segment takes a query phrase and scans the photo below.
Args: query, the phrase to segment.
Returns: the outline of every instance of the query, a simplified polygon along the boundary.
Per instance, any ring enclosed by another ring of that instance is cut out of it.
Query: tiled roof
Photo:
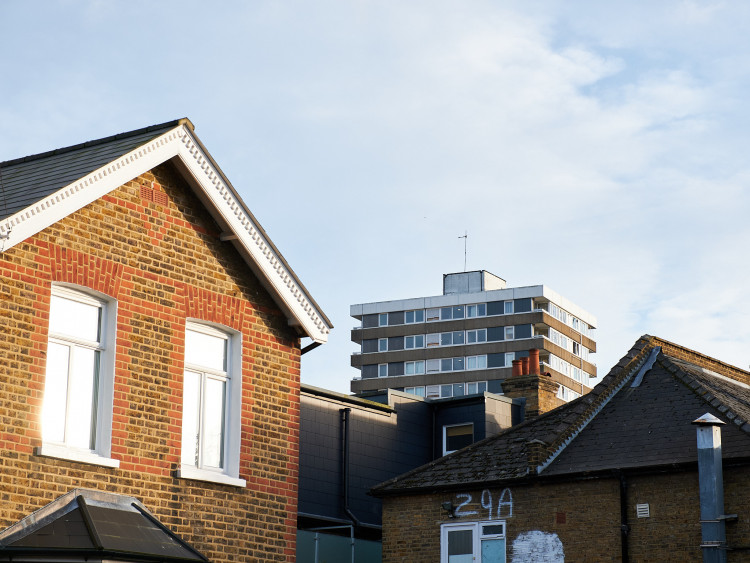
[[[579,474],[617,469],[650,467],[695,462],[697,458],[695,430],[691,422],[707,412],[727,423],[723,429],[723,454],[725,458],[749,458],[750,451],[750,373],[655,337],[643,336],[590,393],[570,403],[375,487],[372,492],[378,496],[408,492],[477,486],[553,476]]]
[[[187,117],[77,145],[0,163],[0,253],[4,252],[143,173],[167,161],[171,161],[204,203],[228,242],[237,249],[299,334],[308,336],[319,344],[326,343],[332,324],[299,279],[195,134],[193,125]]]
[[[169,122],[80,144],[43,153],[0,163],[0,219],[10,216],[36,202],[41,200],[67,185],[166,132],[179,124],[179,119]]]

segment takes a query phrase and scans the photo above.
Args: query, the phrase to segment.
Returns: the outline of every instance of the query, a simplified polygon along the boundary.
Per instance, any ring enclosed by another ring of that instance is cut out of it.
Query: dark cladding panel
[[[504,327],[488,327],[487,330],[487,341],[490,342],[496,341],[500,341],[504,340]]]
[[[378,339],[367,339],[362,341],[362,347],[361,349],[362,353],[371,353],[378,352]]]
[[[388,326],[395,325],[399,325],[404,324],[404,311],[397,311],[388,313]]]
[[[503,393],[502,386],[502,380],[490,380],[487,384],[487,391],[491,393],[501,394]]]
[[[505,353],[492,353],[487,355],[487,368],[494,368],[505,367]]]
[[[397,376],[404,375],[404,362],[393,362],[388,364],[388,376]]]
[[[504,301],[496,301],[492,302],[487,302],[487,315],[490,316],[496,315],[500,315],[504,314]]]
[[[401,337],[388,337],[388,351],[403,350],[404,348],[404,337],[400,336]]]
[[[378,326],[378,320],[379,314],[369,314],[367,315],[363,315],[362,320],[362,324],[363,328],[373,328]]]
[[[523,298],[514,300],[514,312],[517,313],[529,312],[533,309],[531,307],[532,305],[531,298]]]
[[[518,339],[531,338],[532,334],[532,325],[528,324],[522,325],[515,325],[515,338]]]
[[[372,378],[378,376],[378,366],[379,365],[375,364],[362,365],[361,372],[362,378]]]

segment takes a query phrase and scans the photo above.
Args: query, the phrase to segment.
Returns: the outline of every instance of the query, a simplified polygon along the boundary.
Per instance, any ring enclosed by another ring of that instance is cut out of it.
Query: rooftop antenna
[[[465,231],[465,235],[457,237],[460,239],[463,238],[464,240],[464,255],[465,253],[464,259],[465,257],[464,264],[464,272],[466,272],[467,262],[467,247],[468,231]]]

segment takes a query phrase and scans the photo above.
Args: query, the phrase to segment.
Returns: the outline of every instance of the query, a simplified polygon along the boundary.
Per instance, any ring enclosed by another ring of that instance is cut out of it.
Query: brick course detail
[[[489,496],[480,490],[467,489],[450,492],[383,498],[383,563],[432,563],[440,560],[440,524],[502,519],[507,525],[507,561],[524,560],[520,553],[514,558],[514,542],[521,533],[533,530],[556,535],[562,543],[565,561],[588,562],[621,561],[620,479],[613,476],[560,483],[553,482],[510,486],[504,500],[512,499],[512,510],[505,504],[497,514],[499,500],[505,489],[501,486],[487,489],[493,500],[493,513],[491,519],[487,508]],[[632,562],[702,562],[698,473],[692,469],[681,472],[627,475],[626,509],[628,532],[628,559]],[[729,545],[746,546],[750,543],[750,522],[741,516],[748,510],[747,473],[744,467],[724,468],[725,514],[740,514],[739,520],[727,523],[727,540]],[[456,506],[471,496],[471,502],[461,508],[476,515],[448,518],[440,504],[450,501]],[[742,551],[728,551],[728,561],[747,561],[747,552],[744,546]],[[650,517],[637,518],[637,504],[649,504]]]
[[[122,186],[0,255],[0,364],[4,378],[0,393],[0,470],[3,474],[0,525],[8,526],[77,486],[131,495],[141,500],[160,520],[213,561],[294,561],[297,505],[300,350],[299,339],[260,282],[230,243],[220,241],[217,225],[171,164],[166,163]],[[117,322],[111,456],[121,462],[117,469],[38,456],[33,452],[41,443],[40,417],[44,386],[51,284],[72,284],[108,295],[117,302]],[[246,489],[175,478],[180,461],[185,324],[188,319],[218,323],[242,333],[242,391],[240,477],[247,481]]]

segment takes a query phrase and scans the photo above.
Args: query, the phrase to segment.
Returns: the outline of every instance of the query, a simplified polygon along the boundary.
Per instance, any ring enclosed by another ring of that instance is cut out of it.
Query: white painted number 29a
[[[511,490],[506,487],[501,493],[495,509],[494,499],[490,490],[486,489],[481,492],[480,504],[482,508],[488,511],[488,520],[508,518],[513,516],[513,502]],[[467,493],[456,494],[456,498],[459,502],[455,512],[456,517],[471,516],[476,515],[477,511],[465,509],[465,507],[472,502],[472,495]]]

